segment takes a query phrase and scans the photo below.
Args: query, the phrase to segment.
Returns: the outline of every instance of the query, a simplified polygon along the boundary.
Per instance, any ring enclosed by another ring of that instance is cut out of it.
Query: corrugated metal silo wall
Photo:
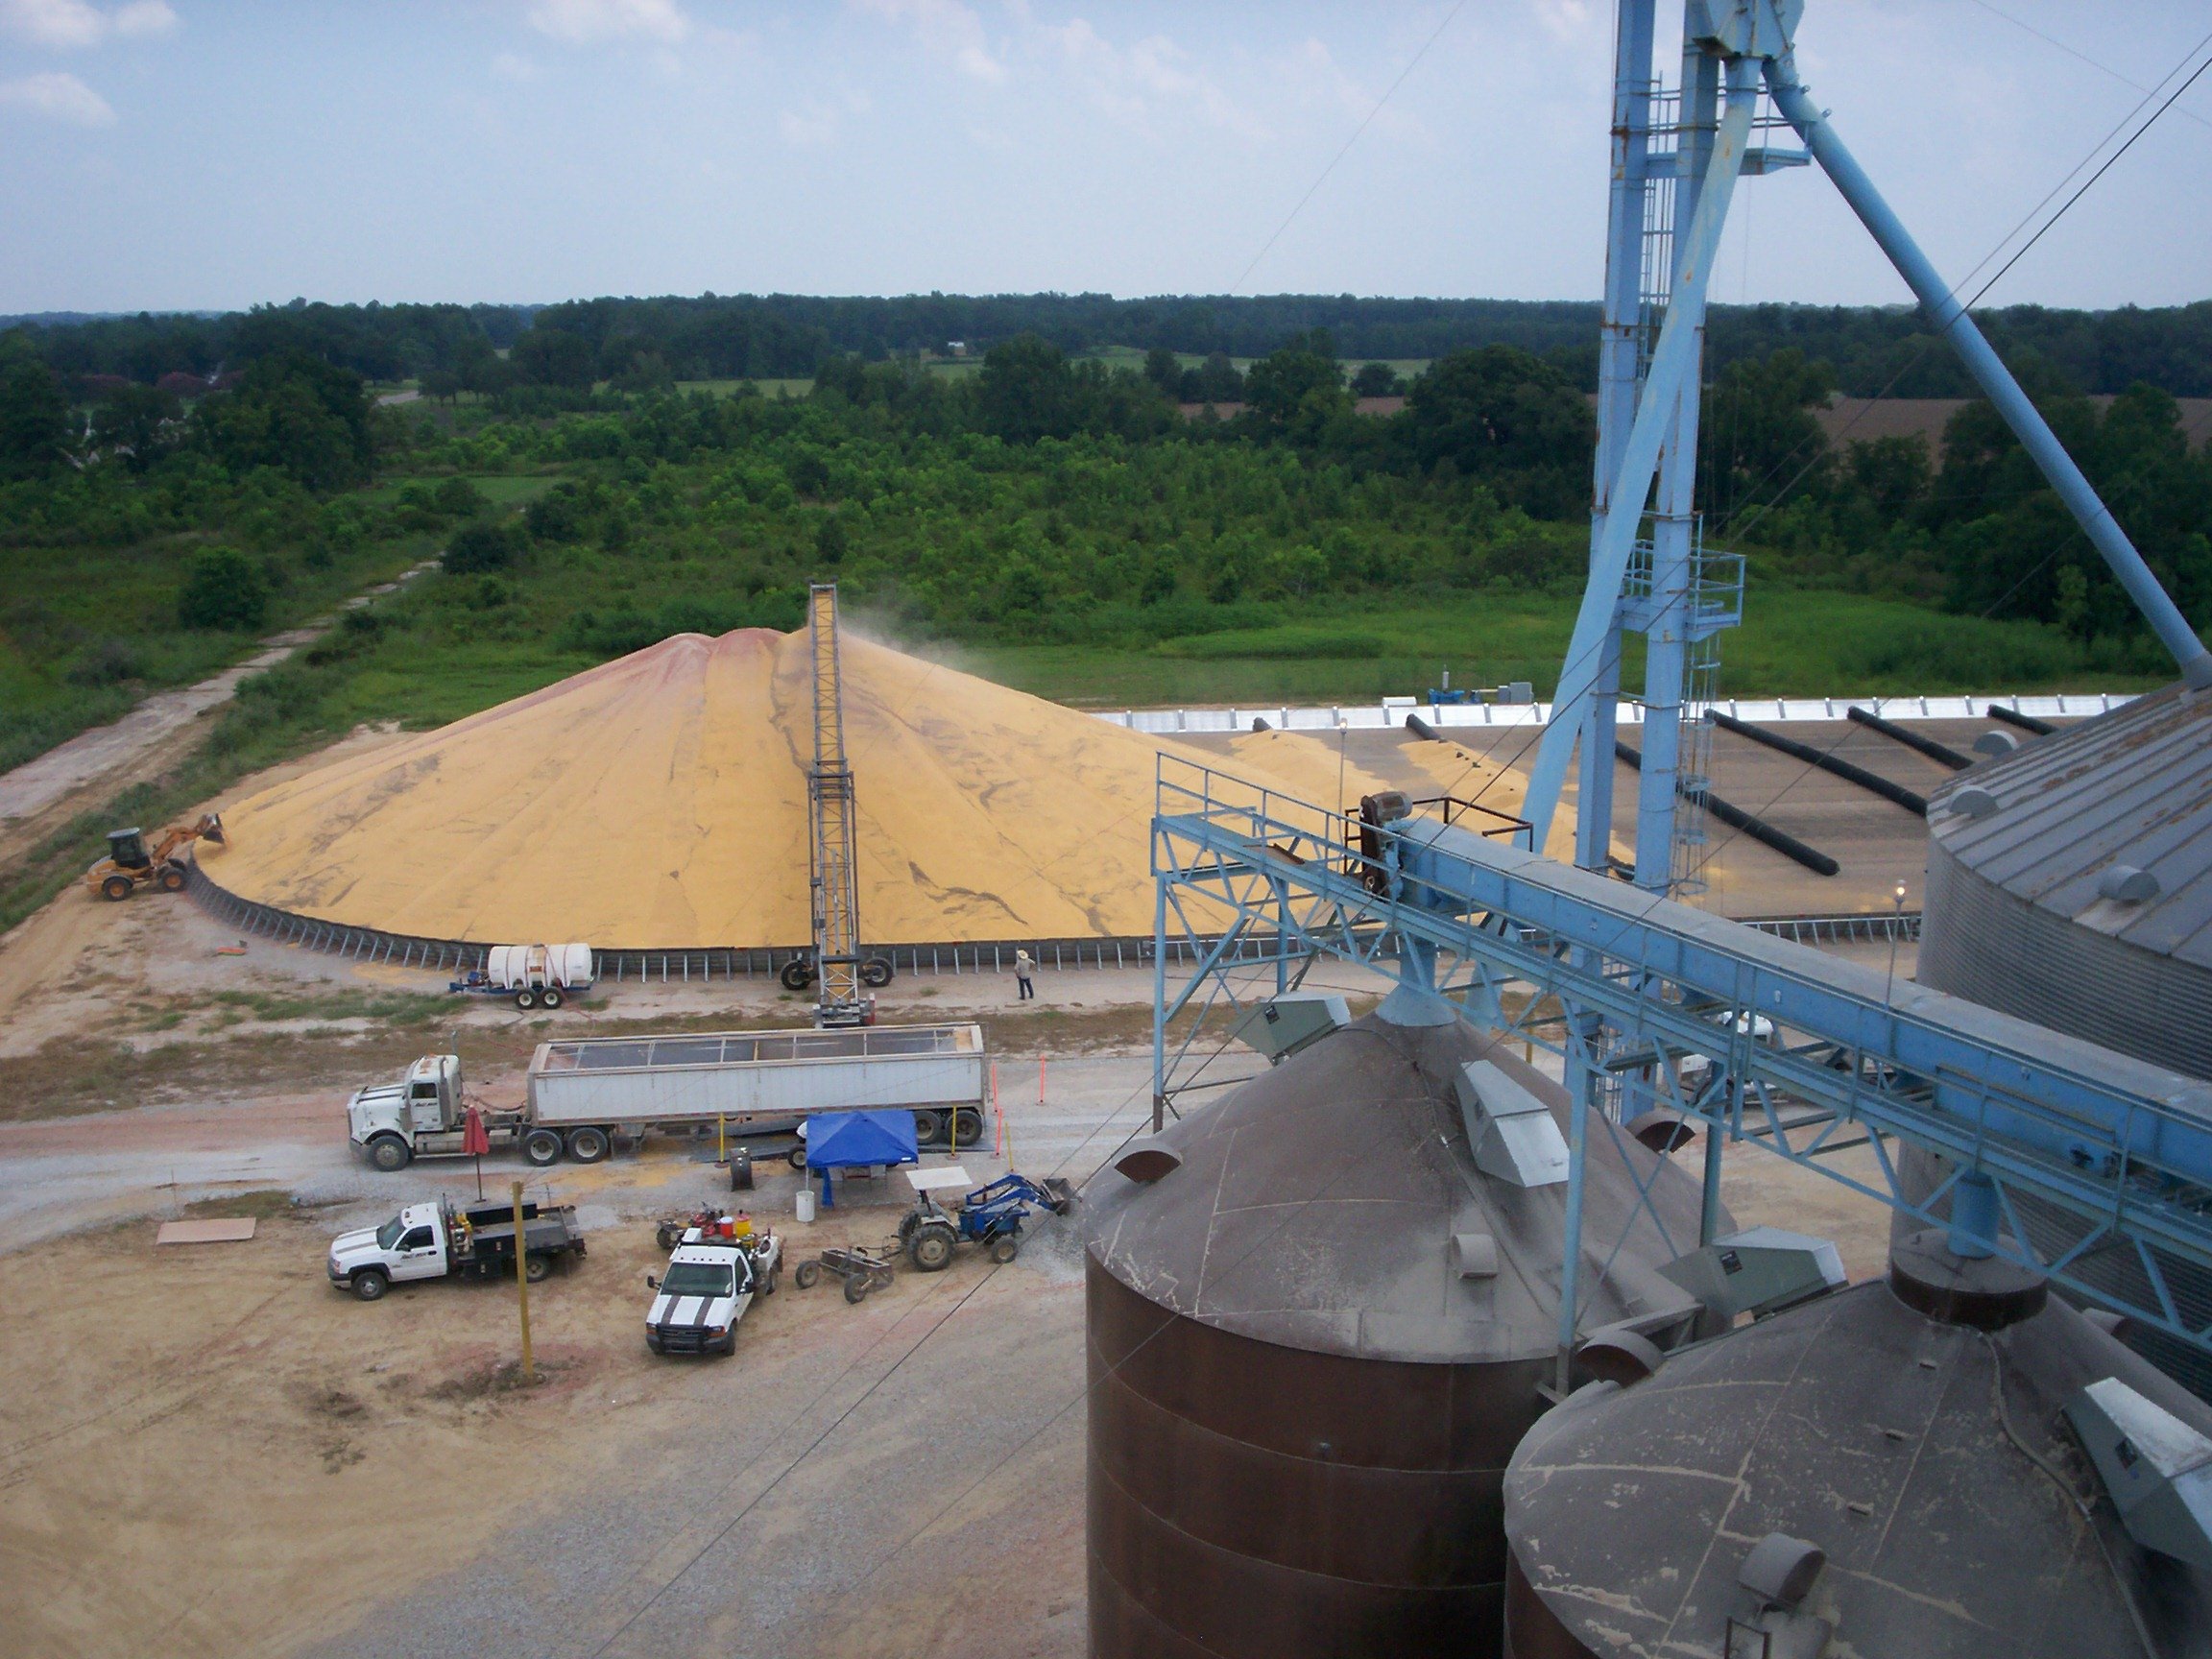
[[[1505,1556],[1501,1481],[1512,1450],[1538,1415],[1545,1359],[1484,1364],[1403,1363],[1310,1353],[1228,1333],[1150,1303],[1092,1261],[1087,1269],[1089,1404],[1089,1608],[1092,1652],[1103,1659],[1296,1659],[1299,1655],[1490,1656],[1502,1652]]]
[[[1932,839],[1917,979],[1926,985],[2191,1075],[2212,1078],[2212,975],[2194,966],[2125,944],[2034,906],[1984,879]],[[2202,1352],[2153,1333],[2130,1331],[2127,1343],[2202,1398],[2212,1401],[2212,1361]],[[2075,1269],[2085,1282],[2148,1299],[2150,1282],[2128,1251],[2111,1248],[2083,1257]],[[2212,1322],[2212,1274],[2177,1261],[2160,1260],[2182,1316],[2200,1328]],[[2032,1243],[2049,1257],[2063,1253],[2080,1236],[2080,1222],[2032,1199],[2015,1200]],[[1908,1147],[1899,1175],[1911,1196],[1925,1197],[1941,1180],[1941,1161]]]
[[[2212,973],[2121,942],[2018,899],[1963,865],[1936,838],[1930,843],[1924,920],[1916,977],[1924,984],[2195,1076],[2212,1078]]]

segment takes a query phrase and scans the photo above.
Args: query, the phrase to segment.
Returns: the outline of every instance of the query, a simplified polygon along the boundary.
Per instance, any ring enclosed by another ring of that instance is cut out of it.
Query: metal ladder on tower
[[[811,918],[818,1000],[816,1022],[824,1027],[866,1023],[872,999],[863,997],[856,886],[856,832],[854,781],[845,752],[835,584],[810,585],[808,617],[811,656],[814,753],[808,776]]]

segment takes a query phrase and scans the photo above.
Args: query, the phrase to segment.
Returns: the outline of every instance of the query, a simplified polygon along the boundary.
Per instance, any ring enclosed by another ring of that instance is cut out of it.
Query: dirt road
[[[108,794],[152,776],[188,751],[198,738],[190,730],[198,720],[230,701],[242,680],[278,664],[326,633],[331,617],[264,638],[254,656],[193,685],[150,695],[118,721],[84,732],[0,777],[0,859],[17,856],[89,804],[93,794]],[[349,600],[340,610],[357,608],[378,595],[392,592],[431,565],[426,562]]]

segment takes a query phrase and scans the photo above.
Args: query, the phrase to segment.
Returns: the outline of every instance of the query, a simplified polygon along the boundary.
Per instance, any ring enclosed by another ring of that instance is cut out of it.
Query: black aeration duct
[[[1722,729],[1766,745],[1853,782],[1924,818],[1928,809],[1925,797],[1878,775],[1810,745],[1713,710],[1710,718]]]
[[[1851,721],[1865,726],[1955,770],[1966,770],[1974,764],[1973,759],[1942,744],[1857,706],[1847,708],[1847,716]]]
[[[2016,709],[1992,703],[1987,708],[1988,716],[2037,735],[2053,734],[2058,729],[2051,723],[2025,714]]]
[[[1700,804],[1716,818],[1821,876],[1834,877],[1840,867],[1837,860],[1708,790],[1701,792],[1683,786],[1678,777],[1676,792]],[[1642,757],[1637,749],[1617,740],[1615,745],[1618,758],[1641,772]]]

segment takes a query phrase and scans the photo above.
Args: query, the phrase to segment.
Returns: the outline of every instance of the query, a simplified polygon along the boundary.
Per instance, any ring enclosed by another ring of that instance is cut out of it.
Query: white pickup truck
[[[781,1242],[770,1230],[739,1232],[736,1218],[723,1216],[717,1225],[687,1228],[661,1276],[647,1275],[646,1284],[656,1293],[646,1320],[646,1345],[655,1354],[733,1354],[737,1326],[757,1295],[774,1294],[781,1262]]]
[[[444,1201],[407,1206],[380,1226],[345,1233],[332,1241],[325,1265],[328,1279],[368,1302],[381,1298],[394,1284],[463,1274],[477,1277],[512,1272],[517,1252],[513,1203],[490,1202],[461,1209]],[[533,1283],[544,1278],[557,1261],[585,1255],[587,1246],[571,1206],[542,1207],[526,1202],[522,1207],[525,1275]]]

